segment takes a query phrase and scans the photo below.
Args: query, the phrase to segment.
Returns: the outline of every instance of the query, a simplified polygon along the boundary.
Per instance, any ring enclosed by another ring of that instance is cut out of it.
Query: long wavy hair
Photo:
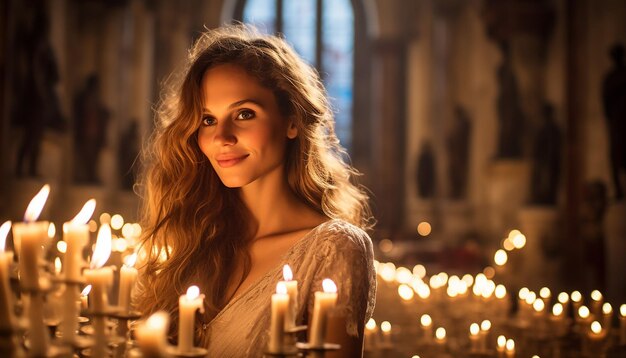
[[[239,190],[223,185],[207,158],[200,150],[197,139],[202,113],[202,77],[208,69],[221,64],[239,65],[274,93],[282,115],[293,118],[299,134],[287,144],[285,171],[289,187],[302,202],[329,218],[339,218],[368,230],[372,223],[367,194],[353,179],[359,173],[342,159],[347,157],[334,132],[334,119],[324,88],[316,71],[304,62],[282,38],[258,34],[253,28],[242,25],[232,25],[204,32],[191,49],[181,77],[170,77],[156,111],[156,127],[149,145],[144,150],[144,171],[139,186],[143,204],[142,273],[134,304],[146,315],[163,309],[173,316],[170,332],[173,338],[176,334],[178,298],[192,284],[198,285],[206,295],[205,312],[196,326],[211,320],[225,304],[227,286],[237,263],[244,262],[244,279],[250,269],[248,246],[256,227],[251,214],[239,196]]]

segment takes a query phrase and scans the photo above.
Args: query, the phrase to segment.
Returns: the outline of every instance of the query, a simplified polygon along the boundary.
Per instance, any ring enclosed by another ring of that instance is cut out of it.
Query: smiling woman
[[[267,346],[270,323],[270,300],[285,264],[289,264],[298,283],[296,324],[311,324],[315,293],[322,289],[322,281],[328,277],[338,284],[336,309],[329,318],[326,341],[342,344],[338,357],[360,356],[365,322],[370,318],[374,305],[375,281],[371,240],[365,232],[371,221],[366,194],[353,181],[356,171],[341,159],[345,154],[334,132],[334,122],[324,89],[316,73],[281,38],[259,35],[247,27],[235,26],[210,31],[202,35],[190,53],[189,64],[180,82],[168,88],[158,114],[160,122],[146,157],[146,170],[143,183],[145,212],[143,242],[147,256],[142,269],[141,288],[136,303],[146,314],[166,309],[174,318],[170,331],[172,340],[176,340],[178,297],[192,284],[207,294],[204,313],[197,316],[196,343],[208,348],[210,356],[231,357],[260,357]],[[162,251],[168,256],[166,260],[159,259]]]

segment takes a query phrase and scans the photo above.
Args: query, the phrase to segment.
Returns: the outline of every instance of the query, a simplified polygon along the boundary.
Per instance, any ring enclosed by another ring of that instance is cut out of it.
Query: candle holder
[[[173,357],[189,358],[200,357],[204,357],[208,355],[208,350],[200,347],[194,347],[188,351],[180,351],[177,346],[169,346],[165,349],[167,354]]]
[[[326,351],[335,351],[340,349],[342,347],[338,344],[330,343],[326,343],[322,346],[313,346],[307,342],[298,342],[295,347],[302,351],[305,357],[318,358],[324,358]]]

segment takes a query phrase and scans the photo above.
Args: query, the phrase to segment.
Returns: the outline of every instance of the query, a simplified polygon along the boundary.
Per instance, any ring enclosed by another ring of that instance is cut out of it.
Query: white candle
[[[626,345],[626,304],[622,304],[620,307],[620,345]]]
[[[290,297],[288,294],[287,287],[283,281],[279,281],[276,288],[276,293],[271,296],[271,315],[270,334],[268,348],[271,353],[279,353],[283,351],[284,342],[285,322],[290,301]]]
[[[602,315],[602,311],[603,297],[602,293],[598,290],[595,290],[591,292],[591,313],[597,318],[601,317]]]
[[[118,305],[124,313],[128,313],[131,307],[130,305],[131,295],[138,275],[138,271],[134,266],[137,256],[135,252],[131,255],[127,256],[124,260],[124,264],[121,268],[120,273],[120,281],[118,301]]]
[[[604,316],[603,324],[607,331],[611,329],[612,321],[613,310],[611,304],[607,302],[605,302],[602,306],[603,318]]]
[[[167,344],[166,336],[169,324],[169,316],[165,311],[160,311],[150,316],[148,319],[138,325],[135,334],[138,345],[142,353],[142,356],[148,358],[164,357]]]
[[[113,272],[111,267],[102,267],[109,258],[111,251],[111,230],[109,224],[103,224],[99,230],[95,247],[90,264],[90,269],[85,270],[84,274],[88,283],[92,285],[91,300],[91,308],[93,312],[102,313],[108,308],[108,290],[113,281]]]
[[[435,331],[435,340],[436,344],[441,348],[439,349],[445,349],[446,341],[447,341],[445,328],[441,327],[438,327]]]
[[[514,339],[508,339],[506,342],[506,347],[505,345],[506,351],[506,356],[507,358],[511,358],[515,356],[515,344],[513,340]]]
[[[479,349],[482,351],[486,351],[487,349],[487,343],[491,326],[491,322],[488,320],[484,320],[481,322],[480,329],[480,345]]]
[[[329,313],[335,306],[337,299],[337,288],[334,282],[329,279],[324,279],[322,283],[324,292],[315,292],[315,297],[312,322],[310,332],[309,343],[314,347],[320,347],[324,345],[326,333],[326,327]]]
[[[480,342],[479,344],[480,338],[479,334],[480,332],[480,328],[478,324],[473,322],[470,326],[470,336],[469,334],[470,342],[470,348],[471,352],[478,352],[480,349]]]
[[[387,321],[383,321],[381,324],[382,340],[382,344],[385,348],[389,348],[393,346],[392,337],[392,327],[391,323]]]
[[[197,309],[202,313],[204,312],[204,307],[203,302],[205,295],[201,294],[197,286],[192,286],[188,288],[186,295],[180,295],[179,302],[179,325],[178,348],[178,352],[182,354],[187,353],[193,350],[195,315]]]
[[[376,349],[377,345],[377,341],[376,337],[378,329],[376,322],[373,318],[370,318],[367,323],[365,327],[364,347],[365,351],[372,351]]]
[[[496,345],[497,354],[498,358],[503,358],[505,354],[507,340],[505,336],[501,335],[497,337],[497,347]]]
[[[298,306],[298,281],[293,279],[293,274],[291,269],[289,265],[284,265],[283,270],[283,275],[284,281],[279,281],[285,284],[289,298],[289,306],[286,312],[285,325],[285,329],[288,330],[294,328],[296,325],[296,321]]]
[[[5,245],[7,236],[11,226],[11,222],[7,221],[0,226],[0,330],[12,330],[14,321],[13,314],[13,295],[10,289],[10,274],[11,264],[13,261],[13,252],[5,252]]]
[[[87,285],[83,290],[80,295],[80,299],[81,307],[82,310],[87,311],[88,309],[88,296],[90,292],[92,287],[91,285]]]
[[[423,314],[420,319],[420,321],[422,328],[422,334],[424,342],[430,342],[432,338],[432,318],[427,314]]]

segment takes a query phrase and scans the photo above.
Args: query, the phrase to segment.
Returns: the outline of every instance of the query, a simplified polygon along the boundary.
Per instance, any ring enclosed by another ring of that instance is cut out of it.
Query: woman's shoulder
[[[322,252],[330,250],[333,251],[338,249],[347,250],[355,250],[368,253],[372,251],[372,242],[368,234],[361,228],[342,219],[331,219],[319,225],[311,231],[311,236],[308,241],[310,245],[316,245]]]

